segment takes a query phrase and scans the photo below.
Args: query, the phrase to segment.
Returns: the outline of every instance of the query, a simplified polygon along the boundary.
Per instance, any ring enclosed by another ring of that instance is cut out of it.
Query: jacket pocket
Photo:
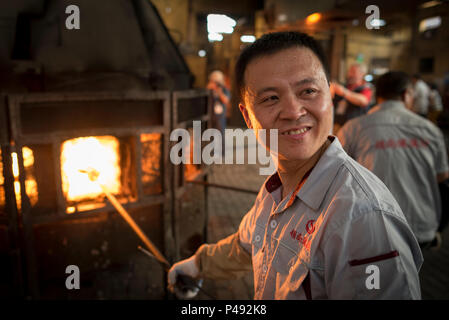
[[[251,239],[252,250],[252,254],[253,258],[257,255],[262,252],[261,248],[262,249],[264,241],[264,232],[265,232],[264,228],[263,228],[256,224],[256,226]]]
[[[309,257],[308,255],[303,257],[297,254],[290,248],[280,243],[277,250],[273,260],[273,265],[276,270],[279,274],[279,280],[284,283],[278,283],[280,287],[288,288],[289,291],[297,291],[300,287],[307,275],[309,271],[309,262],[307,261]]]

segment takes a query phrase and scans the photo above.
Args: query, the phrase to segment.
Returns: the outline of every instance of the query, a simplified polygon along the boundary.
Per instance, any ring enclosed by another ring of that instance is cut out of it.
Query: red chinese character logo
[[[401,148],[405,148],[407,147],[407,143],[406,139],[400,139],[398,142],[398,144]]]
[[[378,141],[377,141],[375,145],[375,148],[378,149],[385,149],[385,142],[382,140]]]
[[[291,237],[294,239],[295,239],[297,234],[295,230],[292,230],[290,233]]]
[[[315,226],[314,224],[315,220],[309,220],[306,225],[306,230],[308,234],[312,234],[315,230]]]
[[[387,143],[387,148],[394,148],[396,147],[396,143],[393,139],[389,139]]]

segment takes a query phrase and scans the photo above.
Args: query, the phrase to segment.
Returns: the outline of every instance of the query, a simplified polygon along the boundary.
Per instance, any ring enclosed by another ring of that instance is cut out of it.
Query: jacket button
[[[277,222],[274,220],[272,220],[270,224],[271,228],[275,228],[277,226]]]

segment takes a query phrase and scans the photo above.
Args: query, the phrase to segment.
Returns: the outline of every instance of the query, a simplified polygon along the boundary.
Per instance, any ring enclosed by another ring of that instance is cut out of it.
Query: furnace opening
[[[61,147],[61,176],[63,193],[67,204],[66,213],[70,213],[95,209],[104,206],[105,197],[100,184],[104,186],[107,191],[114,195],[118,195],[122,192],[120,148],[120,144],[118,139],[112,136],[99,136],[95,137],[81,137],[65,141]],[[93,169],[99,172],[98,181],[91,181],[85,171]]]

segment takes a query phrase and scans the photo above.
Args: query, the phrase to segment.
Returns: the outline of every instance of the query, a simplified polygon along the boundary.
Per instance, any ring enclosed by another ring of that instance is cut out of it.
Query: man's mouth
[[[302,134],[310,130],[312,128],[310,127],[304,127],[302,128],[289,130],[282,133],[282,135],[297,135]]]

